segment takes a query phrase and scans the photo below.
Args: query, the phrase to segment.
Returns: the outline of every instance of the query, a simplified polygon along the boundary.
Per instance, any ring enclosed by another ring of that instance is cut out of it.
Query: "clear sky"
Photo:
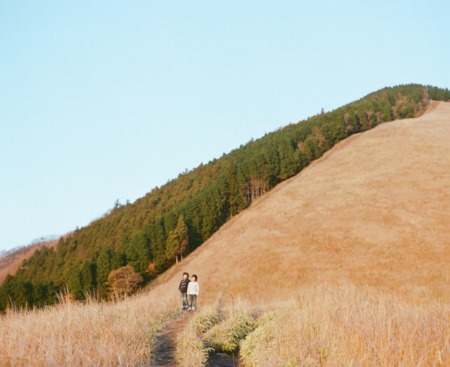
[[[6,250],[48,235],[60,235],[87,224],[113,207],[115,201],[133,201],[187,169],[191,169],[282,126],[343,105],[384,87],[414,82],[450,88],[450,21],[450,2],[442,0],[416,1],[377,0],[359,1],[241,1],[142,1],[32,0],[14,1],[0,0],[0,250]]]

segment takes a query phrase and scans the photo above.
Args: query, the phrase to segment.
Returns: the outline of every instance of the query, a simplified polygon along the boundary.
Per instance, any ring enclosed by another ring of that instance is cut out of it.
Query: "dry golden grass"
[[[256,326],[255,318],[248,303],[239,299],[237,302],[227,305],[224,310],[219,310],[217,306],[207,305],[203,307],[192,316],[184,329],[179,334],[177,339],[176,352],[178,365],[185,367],[202,367],[207,365],[209,353],[216,352],[235,353],[239,347],[240,341],[244,339]]]
[[[449,365],[450,241],[450,103],[440,103],[435,109],[417,119],[392,122],[346,140],[298,175],[276,187],[226,224],[200,248],[157,279],[149,289],[149,293],[115,304],[66,304],[47,310],[8,314],[0,319],[0,363],[9,366],[112,366],[143,365],[149,361],[151,350],[151,334],[173,309],[172,301],[165,302],[167,293],[178,296],[177,287],[183,271],[198,274],[201,291],[198,307],[214,302],[221,293],[220,305],[233,305],[238,298],[244,298],[253,306],[272,304],[272,311],[242,346],[243,356],[248,365],[267,366],[334,366]],[[162,300],[157,306],[152,300]]]
[[[160,277],[151,287],[151,294],[163,294],[177,287],[182,271],[198,273],[202,291],[198,304],[213,303],[219,292],[223,295],[221,302],[231,304],[241,296],[256,306],[264,306],[276,299],[274,322],[268,324],[269,332],[259,329],[260,339],[255,338],[254,348],[262,348],[255,355],[265,355],[267,360],[257,359],[256,366],[377,365],[449,365],[450,249],[450,133],[450,103],[439,103],[433,110],[418,118],[384,124],[366,133],[353,136],[341,143],[298,175],[276,187],[226,224],[199,249]],[[279,306],[284,300],[289,306]]]
[[[114,303],[99,303],[92,301],[87,304],[65,303],[52,308],[30,311],[11,311],[0,318],[0,366],[143,366],[149,364],[154,333],[177,312],[174,302],[167,298],[156,301],[148,296],[141,295]]]
[[[254,303],[266,302],[275,291],[278,298],[287,298],[307,284],[338,279],[349,279],[356,284],[371,285],[413,300],[434,298],[446,301],[450,300],[450,172],[450,103],[439,103],[435,109],[416,119],[409,119],[383,124],[365,133],[352,136],[339,144],[296,176],[282,183],[252,204],[250,208],[231,219],[203,245],[158,280],[153,287],[156,292],[166,292],[177,287],[182,271],[198,274],[202,292],[200,300],[213,300],[219,290],[228,301],[241,294]]]
[[[180,333],[177,339],[176,354],[176,359],[179,366],[188,367],[202,367],[207,364],[208,356],[208,350],[201,339],[192,329],[188,328]]]
[[[450,306],[435,301],[424,304],[415,304],[407,303],[394,296],[385,294],[376,289],[344,283],[339,285],[323,284],[305,288],[297,298],[285,303],[274,303],[260,318],[257,329],[241,343],[241,357],[245,366],[272,367],[283,366],[450,366]]]

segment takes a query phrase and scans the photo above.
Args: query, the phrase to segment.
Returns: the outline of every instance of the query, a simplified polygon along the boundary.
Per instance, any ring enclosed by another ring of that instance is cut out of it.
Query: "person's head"
[[[183,279],[188,279],[189,278],[189,274],[186,272],[184,272],[183,275]]]
[[[198,281],[197,280],[197,275],[193,274],[192,277],[194,282]]]

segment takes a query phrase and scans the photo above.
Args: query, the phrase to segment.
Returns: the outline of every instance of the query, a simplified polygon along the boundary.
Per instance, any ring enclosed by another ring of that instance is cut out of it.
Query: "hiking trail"
[[[182,312],[175,319],[159,332],[156,338],[156,342],[152,354],[152,360],[149,367],[177,367],[176,356],[176,343],[179,332],[181,333],[193,315],[191,312]],[[239,355],[229,355],[221,353],[210,353],[208,359],[207,367],[239,367]]]

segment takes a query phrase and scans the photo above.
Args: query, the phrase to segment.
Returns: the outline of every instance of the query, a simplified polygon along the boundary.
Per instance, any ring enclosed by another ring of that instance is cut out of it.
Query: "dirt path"
[[[186,313],[181,313],[167,326],[158,334],[156,344],[152,354],[153,358],[152,359],[151,367],[168,367],[177,366],[176,361],[176,342],[177,336],[184,328],[190,319],[190,315]]]
[[[239,360],[239,356],[237,355],[229,355],[221,353],[212,353],[214,354],[210,354],[207,365],[207,367],[239,367],[240,365]]]
[[[155,347],[152,352],[153,358],[150,367],[177,367],[176,358],[176,342],[178,334],[183,331],[193,314],[189,313],[183,313],[178,316],[165,328],[158,334]],[[239,359],[237,355],[230,355],[219,353],[212,353],[209,357],[207,367],[239,367]]]

